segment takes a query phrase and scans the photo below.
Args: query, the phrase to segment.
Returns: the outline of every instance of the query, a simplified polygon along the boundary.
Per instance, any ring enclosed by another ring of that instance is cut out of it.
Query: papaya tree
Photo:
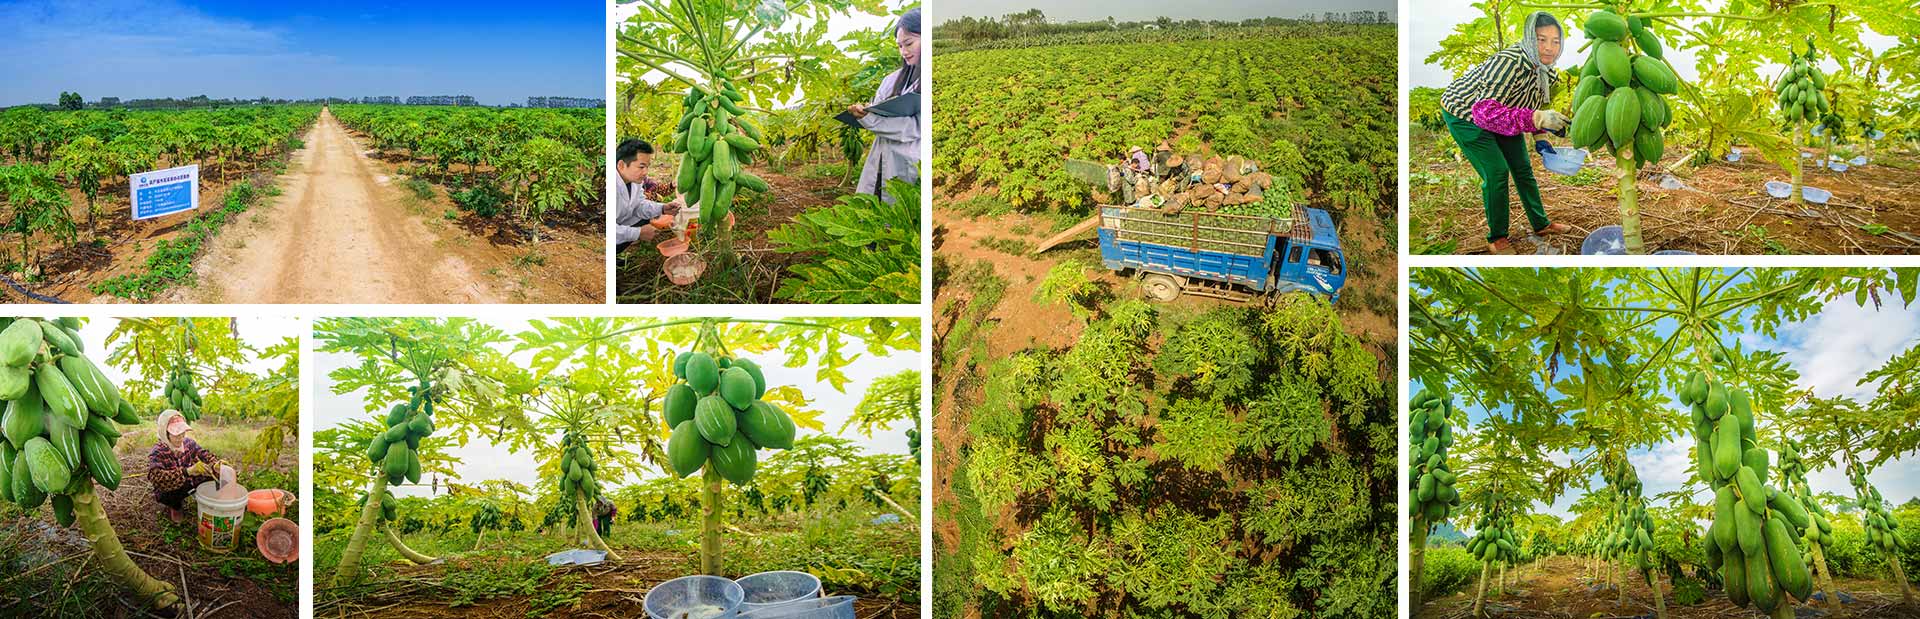
[[[847,349],[857,346],[877,355],[895,349],[914,350],[919,346],[917,320],[888,318],[763,320],[720,318],[649,320],[582,318],[533,321],[533,329],[520,335],[518,349],[534,351],[533,371],[613,357],[646,360],[620,376],[651,394],[644,409],[660,408],[647,435],[625,439],[640,444],[639,452],[673,476],[683,478],[701,472],[701,571],[719,575],[723,570],[721,533],[728,499],[727,483],[746,489],[754,482],[762,448],[778,449],[792,446],[799,429],[824,430],[804,393],[792,386],[767,383],[766,368],[778,367],[768,355],[784,355],[783,365],[790,368],[814,364],[816,379],[842,390],[849,380],[845,370],[853,360]]]
[[[0,400],[7,402],[0,424],[0,500],[34,513],[46,502],[60,527],[77,527],[92,547],[91,564],[128,589],[137,605],[156,611],[171,612],[183,601],[173,584],[150,576],[130,559],[94,490],[96,484],[111,490],[119,489],[124,475],[113,448],[122,436],[119,426],[144,424],[148,419],[136,411],[87,353],[77,331],[83,324],[77,319],[6,318],[0,332]]]
[[[504,332],[470,319],[400,319],[332,318],[316,323],[315,336],[319,351],[346,353],[358,357],[362,364],[338,369],[329,374],[335,394],[365,391],[366,410],[380,417],[359,422],[366,431],[366,444],[352,443],[362,459],[358,473],[368,478],[360,512],[333,579],[334,586],[346,585],[360,576],[360,562],[374,529],[379,528],[389,544],[411,561],[425,564],[435,560],[409,549],[388,524],[399,516],[388,485],[418,482],[433,463],[421,457],[443,414],[497,406],[489,395],[498,392],[497,382],[470,372],[470,368],[493,368],[503,363],[488,345],[507,341]],[[456,424],[446,433],[463,442],[472,436],[473,429]]]
[[[33,237],[37,233],[47,232],[57,241],[72,242],[77,235],[77,227],[67,210],[69,204],[67,196],[47,167],[30,163],[0,166],[0,206],[5,207],[4,221],[6,230],[19,236],[21,265],[30,275],[35,261]]]
[[[1445,393],[1422,389],[1412,400],[1413,411],[1409,427],[1409,449],[1415,451],[1408,474],[1413,498],[1409,545],[1411,606],[1417,610],[1424,602],[1424,563],[1426,543],[1433,527],[1445,523],[1452,511],[1459,508],[1461,495],[1456,488],[1458,477],[1449,468],[1445,451],[1453,445],[1452,421],[1453,411],[1452,398]]]
[[[87,221],[89,236],[95,235],[96,203],[99,192],[105,180],[116,173],[120,167],[113,154],[100,139],[90,136],[83,136],[56,149],[54,153],[55,169],[80,188],[87,200]]]

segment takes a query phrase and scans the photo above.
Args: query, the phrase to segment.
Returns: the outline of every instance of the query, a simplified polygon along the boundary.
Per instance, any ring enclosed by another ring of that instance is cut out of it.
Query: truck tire
[[[1144,295],[1149,301],[1165,303],[1178,299],[1181,294],[1181,285],[1173,276],[1157,273],[1146,273],[1141,280],[1141,288]]]

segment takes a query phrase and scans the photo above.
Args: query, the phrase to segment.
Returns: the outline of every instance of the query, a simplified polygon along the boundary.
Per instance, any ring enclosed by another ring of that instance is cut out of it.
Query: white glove
[[[1554,110],[1538,110],[1533,113],[1532,121],[1536,128],[1547,131],[1557,131],[1565,129],[1570,123],[1570,118]]]

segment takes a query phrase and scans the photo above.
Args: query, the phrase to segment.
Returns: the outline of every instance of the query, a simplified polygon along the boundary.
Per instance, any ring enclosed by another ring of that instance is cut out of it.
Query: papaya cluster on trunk
[[[597,479],[598,467],[585,437],[573,432],[568,432],[563,436],[558,483],[561,495],[570,499],[579,491],[589,501],[597,500],[601,495],[601,488]]]
[[[1645,507],[1641,483],[1635,470],[1625,458],[1616,458],[1613,464],[1603,468],[1602,476],[1616,496],[1615,506],[1609,516],[1612,526],[1603,545],[1603,554],[1632,560],[1646,578],[1651,579],[1655,564],[1651,555],[1654,549],[1653,537],[1655,533],[1654,524]]]
[[[1514,526],[1510,515],[1504,505],[1504,497],[1496,491],[1494,500],[1495,508],[1476,523],[1476,535],[1468,542],[1467,549],[1471,555],[1483,562],[1499,562],[1511,565],[1519,563],[1522,559],[1521,544],[1514,532]]]
[[[1785,485],[1808,513],[1811,523],[1806,529],[1804,538],[1811,544],[1832,544],[1832,527],[1822,506],[1812,498],[1809,484],[1806,479],[1807,468],[1799,453],[1802,448],[1799,443],[1790,438],[1783,438],[1781,452],[1776,466]]]
[[[85,356],[77,319],[0,318],[0,398],[6,409],[0,416],[0,502],[10,502],[30,510],[50,501],[57,521],[63,526],[71,526],[75,520],[72,495],[85,491],[93,482],[109,489],[118,489],[124,475],[113,449],[121,435],[116,424],[138,424],[142,419],[95,363]]]
[[[683,110],[669,151],[683,155],[675,184],[685,197],[687,206],[698,206],[702,227],[714,228],[725,221],[740,188],[761,192],[769,191],[769,184],[744,169],[754,161],[761,148],[762,133],[758,127],[744,117],[745,111],[739,106],[745,99],[725,76],[716,75],[716,85],[711,88],[712,94],[700,88],[690,87],[683,100]]]
[[[1785,121],[1790,125],[1802,122],[1820,122],[1822,116],[1831,111],[1830,102],[1825,92],[1828,77],[1815,65],[1817,49],[1809,38],[1805,55],[1789,51],[1790,60],[1788,69],[1776,83],[1777,103]]]
[[[797,429],[789,414],[760,399],[767,391],[764,374],[751,359],[716,357],[698,350],[679,353],[673,362],[674,375],[684,381],[670,386],[663,400],[663,420],[672,429],[667,451],[671,470],[682,479],[707,467],[738,486],[748,484],[754,476],[758,449],[791,449]]]
[[[1443,522],[1460,503],[1460,495],[1456,488],[1457,477],[1449,468],[1445,452],[1454,444],[1449,418],[1453,411],[1449,394],[1431,390],[1421,390],[1412,400],[1413,413],[1410,424],[1410,444],[1414,452],[1409,477],[1413,484],[1411,490],[1414,498],[1413,513],[1423,516],[1428,524]]]
[[[1889,553],[1896,553],[1905,547],[1898,533],[1900,522],[1886,506],[1886,502],[1878,489],[1868,482],[1865,469],[1856,462],[1848,462],[1848,473],[1850,480],[1856,491],[1858,507],[1866,514],[1863,520],[1868,546]]]
[[[167,382],[165,396],[170,406],[181,414],[189,421],[198,421],[202,412],[203,402],[201,395],[194,381],[194,376],[183,359],[174,369]]]
[[[389,484],[418,483],[421,478],[421,465],[418,455],[420,441],[432,435],[434,429],[432,418],[436,396],[432,382],[423,377],[418,385],[408,387],[409,400],[393,405],[384,420],[387,430],[375,436],[368,445],[367,457],[371,463],[387,476]]]
[[[1596,150],[1608,146],[1617,157],[1624,151],[1634,167],[1662,159],[1665,147],[1662,130],[1671,124],[1673,114],[1664,96],[1676,94],[1679,84],[1678,75],[1663,58],[1663,48],[1658,37],[1648,29],[1649,24],[1637,15],[1622,16],[1606,8],[1591,14],[1582,26],[1593,47],[1582,68],[1572,99],[1573,114],[1569,137],[1574,146]]]
[[[1797,541],[1813,522],[1801,501],[1792,494],[1769,487],[1769,453],[1757,445],[1750,396],[1696,371],[1676,388],[1683,404],[1690,407],[1696,442],[1696,461],[1699,477],[1708,481],[1715,494],[1713,522],[1709,529],[1706,553],[1707,564],[1721,575],[1729,598],[1737,607],[1751,604],[1764,612],[1772,612],[1779,604],[1790,603],[1786,595],[1805,602],[1812,593],[1811,576]],[[1726,359],[1716,352],[1716,362]]]

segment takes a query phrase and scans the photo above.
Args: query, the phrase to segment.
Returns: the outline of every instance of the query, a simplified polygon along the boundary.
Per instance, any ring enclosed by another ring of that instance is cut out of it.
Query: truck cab
[[[1273,290],[1280,292],[1298,291],[1326,295],[1335,303],[1348,273],[1341,245],[1330,216],[1325,210],[1303,207],[1304,222],[1295,226],[1294,234],[1273,237],[1277,245],[1269,286]]]

